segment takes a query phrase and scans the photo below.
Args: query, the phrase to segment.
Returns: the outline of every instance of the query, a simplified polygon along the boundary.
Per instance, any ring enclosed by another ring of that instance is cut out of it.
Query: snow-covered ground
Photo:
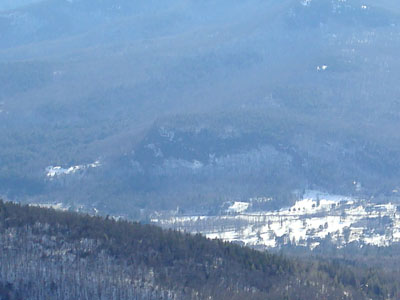
[[[43,208],[51,208],[57,210],[65,211],[69,210],[70,207],[65,205],[62,203],[32,203],[28,205],[31,206],[35,206]]]
[[[235,202],[229,206],[225,214],[218,216],[175,216],[163,217],[159,215],[152,219],[153,223],[166,227],[193,232],[199,232],[210,238],[220,238],[227,241],[238,242],[249,246],[276,247],[289,244],[308,247],[312,249],[318,246],[323,240],[327,239],[340,248],[351,242],[380,246],[387,246],[393,243],[400,242],[400,215],[397,211],[397,206],[390,203],[377,205],[362,199],[354,199],[350,197],[323,193],[316,191],[307,191],[295,204],[277,211],[249,211],[250,203],[244,202]]]
[[[91,163],[89,164],[72,166],[67,168],[64,168],[60,166],[50,166],[46,168],[46,176],[50,178],[54,178],[63,175],[67,175],[71,174],[91,168],[95,168],[101,166],[100,162],[98,161],[93,162],[95,163]]]
[[[249,206],[249,203],[245,202],[234,202],[228,209],[227,211],[230,212],[235,213],[239,213],[243,212],[247,210]]]

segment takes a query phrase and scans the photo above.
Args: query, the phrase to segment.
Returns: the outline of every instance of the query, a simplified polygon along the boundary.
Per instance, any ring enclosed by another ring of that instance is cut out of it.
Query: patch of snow
[[[301,5],[306,6],[310,6],[310,5],[312,1],[313,0],[302,0],[301,3]]]
[[[94,161],[96,162],[84,165],[82,165],[72,166],[68,168],[64,168],[60,166],[50,166],[46,168],[46,176],[50,178],[54,178],[63,175],[67,175],[76,173],[76,172],[85,170],[91,168],[95,168],[101,166],[101,163],[98,161]]]
[[[314,242],[310,244],[309,247],[312,251],[313,250],[318,246],[320,245],[320,242]]]
[[[234,202],[227,210],[228,212],[233,213],[239,213],[243,212],[247,210],[249,206],[249,203],[245,202]]]
[[[70,207],[66,206],[62,203],[32,203],[28,205],[31,206],[43,208],[51,208],[57,210],[65,211],[69,210]]]
[[[192,169],[198,169],[203,167],[203,163],[199,162],[201,161],[195,160],[194,160],[191,166]]]
[[[389,246],[389,244],[385,236],[383,235],[372,235],[368,237],[364,237],[364,239],[363,239],[366,244],[368,244],[382,247]]]
[[[317,66],[317,71],[324,71],[328,69],[328,66],[326,65],[320,65],[322,66]]]

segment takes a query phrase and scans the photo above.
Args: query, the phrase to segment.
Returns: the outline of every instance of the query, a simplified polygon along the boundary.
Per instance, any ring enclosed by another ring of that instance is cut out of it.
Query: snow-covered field
[[[354,199],[350,197],[323,193],[316,191],[308,191],[292,206],[276,211],[249,211],[250,203],[244,202],[236,202],[231,204],[224,214],[217,216],[176,216],[163,217],[159,215],[151,219],[153,223],[169,228],[173,228],[190,232],[199,232],[210,238],[220,238],[227,241],[238,242],[250,246],[271,248],[289,244],[308,247],[312,249],[316,247],[323,241],[327,239],[339,248],[356,241],[360,246],[366,244],[380,246],[387,246],[393,243],[400,242],[400,215],[397,211],[397,206],[391,203],[378,205],[362,199]]]

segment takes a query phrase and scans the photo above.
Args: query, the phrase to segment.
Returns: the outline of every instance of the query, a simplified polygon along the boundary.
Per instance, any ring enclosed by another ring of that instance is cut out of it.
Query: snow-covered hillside
[[[50,166],[46,168],[46,176],[51,179],[64,175],[66,175],[73,174],[77,172],[86,170],[90,168],[96,168],[100,166],[101,166],[101,164],[98,160],[93,163],[73,166],[66,168],[64,168],[60,166]]]
[[[364,245],[387,246],[400,241],[400,216],[397,206],[391,203],[383,204],[376,204],[364,199],[357,199],[345,196],[327,194],[314,191],[308,191],[292,207],[283,208],[278,211],[251,211],[252,199],[249,203],[241,202],[234,203],[220,216],[172,216],[163,218],[159,216],[152,218],[153,223],[166,227],[193,232],[199,232],[210,238],[219,238],[229,241],[241,243],[249,246],[265,248],[278,247],[288,244],[307,247],[313,249],[321,244],[324,240],[328,240],[339,248],[351,243],[357,243],[360,247]]]

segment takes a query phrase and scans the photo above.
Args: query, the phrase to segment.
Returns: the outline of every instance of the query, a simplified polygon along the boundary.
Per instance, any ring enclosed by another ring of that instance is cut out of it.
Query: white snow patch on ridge
[[[68,206],[66,206],[62,203],[32,203],[28,205],[42,208],[51,208],[56,210],[65,211],[69,210],[70,207]]]
[[[50,178],[53,178],[58,177],[62,175],[67,175],[76,173],[76,172],[85,170],[91,168],[95,168],[101,166],[101,164],[98,160],[93,163],[87,164],[82,165],[72,166],[68,168],[64,168],[60,166],[50,166],[46,168],[46,176]]]

